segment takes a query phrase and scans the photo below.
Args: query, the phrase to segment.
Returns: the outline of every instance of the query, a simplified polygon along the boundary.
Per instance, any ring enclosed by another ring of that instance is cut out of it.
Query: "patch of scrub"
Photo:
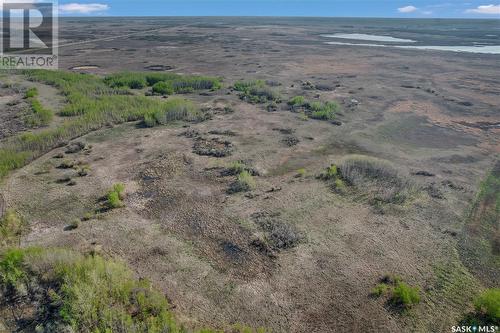
[[[428,122],[425,117],[411,115],[393,119],[377,128],[377,136],[383,141],[390,142],[397,145],[406,145],[411,147],[422,148],[448,149],[455,148],[462,145],[472,145],[477,143],[477,139],[470,135],[447,128],[434,125]]]
[[[338,33],[336,34],[331,34],[321,35],[321,37],[332,38],[348,39],[355,40],[374,41],[383,42],[409,43],[415,43],[415,40],[398,38],[382,35],[375,35],[367,34],[351,33],[353,34],[345,33]]]

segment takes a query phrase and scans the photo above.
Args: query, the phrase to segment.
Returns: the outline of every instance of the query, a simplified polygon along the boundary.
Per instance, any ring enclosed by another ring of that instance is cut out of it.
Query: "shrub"
[[[161,81],[156,83],[155,83],[152,88],[153,93],[163,95],[170,95],[174,93],[174,89],[171,83],[163,82],[165,81]]]
[[[30,98],[34,98],[34,97],[38,96],[38,91],[36,87],[30,87],[25,93],[25,97],[26,99]]]
[[[387,284],[381,283],[377,285],[372,289],[371,294],[374,296],[379,297],[386,294],[389,290],[389,286]]]
[[[292,106],[301,107],[306,105],[306,101],[304,96],[294,96],[288,103],[288,105]]]
[[[277,250],[293,248],[302,240],[302,236],[298,230],[293,226],[283,223],[273,223],[270,228],[268,238],[270,242],[272,247]]]
[[[491,288],[493,289],[488,289],[482,293],[475,299],[474,304],[476,311],[484,316],[492,322],[498,322],[500,319],[500,288]]]
[[[228,170],[231,174],[236,175],[238,175],[247,169],[246,165],[243,162],[239,161],[233,161],[228,168]]]
[[[314,102],[310,104],[308,108],[311,112],[310,117],[314,119],[325,120],[332,120],[335,118],[337,111],[338,113],[339,108],[338,104],[334,102],[328,102],[324,103],[320,102]]]
[[[255,181],[250,173],[246,169],[238,174],[237,181],[230,185],[229,193],[245,192],[253,190],[256,186]]]
[[[124,197],[124,193],[123,193],[125,189],[124,185],[120,183],[118,183],[113,185],[113,187],[109,190],[106,199],[107,197],[107,205],[109,209],[113,209],[123,207],[124,205],[122,201]]]
[[[300,177],[305,177],[306,175],[306,170],[307,169],[301,168],[297,170],[297,176]]]
[[[412,287],[407,284],[403,282],[398,282],[394,288],[393,293],[392,291],[391,301],[393,304],[401,306],[405,308],[409,308],[419,303],[420,301],[420,292],[418,287]]]
[[[280,98],[279,94],[272,88],[266,85],[265,81],[259,80],[255,80],[251,81],[239,81],[234,84],[234,90],[241,92],[240,98],[247,101],[251,103],[279,102]]]
[[[410,197],[414,190],[413,184],[399,173],[392,164],[387,161],[371,157],[358,155],[351,155],[343,159],[338,167],[340,178],[352,186],[358,187],[368,194],[371,194],[374,200],[386,203],[402,203]]]

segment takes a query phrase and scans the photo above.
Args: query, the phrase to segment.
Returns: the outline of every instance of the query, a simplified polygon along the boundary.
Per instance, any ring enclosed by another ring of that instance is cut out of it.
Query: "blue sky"
[[[500,2],[495,2],[491,0],[466,0],[462,1],[452,0],[421,0],[413,1],[389,0],[385,1],[373,0],[141,0],[93,0],[69,1],[59,0],[61,14],[71,16],[290,16],[373,17],[438,17],[491,18],[500,19]]]

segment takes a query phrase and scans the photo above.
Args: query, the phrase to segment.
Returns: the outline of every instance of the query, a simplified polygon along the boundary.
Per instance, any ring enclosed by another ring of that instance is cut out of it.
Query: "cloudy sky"
[[[389,0],[385,1],[375,0],[140,0],[99,0],[89,1],[85,0],[72,2],[59,0],[61,15],[75,16],[79,15],[100,16],[215,16],[321,16],[374,17],[436,17],[491,18],[500,19],[500,3],[489,0],[468,0],[463,1],[451,0],[423,0],[411,1]]]

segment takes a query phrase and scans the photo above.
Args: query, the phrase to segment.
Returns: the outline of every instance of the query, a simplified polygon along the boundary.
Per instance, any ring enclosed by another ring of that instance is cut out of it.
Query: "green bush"
[[[174,89],[171,83],[169,82],[160,81],[160,82],[155,83],[152,88],[153,93],[163,95],[170,95],[174,93]]]
[[[392,293],[391,300],[393,304],[401,306],[405,308],[409,308],[419,303],[420,301],[420,292],[418,287],[412,287],[407,284],[403,282],[398,282],[394,288]]]
[[[38,96],[38,91],[36,87],[30,87],[25,93],[25,97],[26,99],[30,98],[34,98],[34,97]]]
[[[379,297],[386,294],[390,289],[388,285],[383,283],[381,283],[377,285],[372,289],[371,294],[374,296]]]
[[[288,101],[288,105],[292,106],[301,107],[306,105],[307,103],[304,96],[296,96],[294,97]]]
[[[483,315],[492,322],[496,322],[500,321],[500,288],[493,288],[486,290],[482,293],[475,299],[474,304],[476,311],[477,312]]]
[[[328,102],[324,103],[320,102],[312,102],[314,103],[310,103],[308,108],[311,112],[310,117],[314,119],[325,120],[332,120],[335,118],[336,114],[340,108],[338,104],[334,102]]]
[[[118,184],[114,184],[113,186],[108,192],[107,197],[106,195],[107,201],[107,205],[109,209],[122,208],[124,205],[122,201],[124,198],[124,193],[125,187],[123,184],[119,183]]]

